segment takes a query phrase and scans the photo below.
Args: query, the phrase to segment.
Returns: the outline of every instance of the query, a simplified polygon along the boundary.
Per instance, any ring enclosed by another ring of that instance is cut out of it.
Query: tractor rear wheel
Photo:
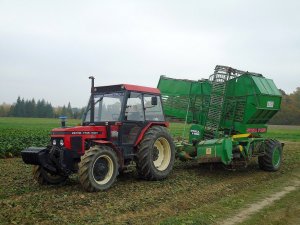
[[[115,181],[118,174],[118,159],[116,154],[113,149],[107,146],[94,146],[89,149],[81,158],[81,162],[79,164],[79,180],[81,184],[86,191],[92,192],[101,190],[105,190],[111,187]]]
[[[154,126],[149,129],[145,134],[141,142],[138,146],[137,158],[136,162],[137,166],[137,171],[140,177],[147,180],[160,180],[166,178],[171,171],[173,167],[175,158],[175,147],[171,136],[166,128],[161,126]]]
[[[63,183],[69,177],[67,176],[55,175],[51,174],[45,170],[42,166],[37,165],[33,167],[33,174],[34,178],[39,184],[44,185],[48,184],[53,185],[55,185]]]
[[[260,168],[267,171],[277,171],[279,168],[281,164],[282,160],[282,147],[281,143],[276,140],[268,139],[265,142],[265,153],[263,156],[259,156],[258,159],[258,163]]]

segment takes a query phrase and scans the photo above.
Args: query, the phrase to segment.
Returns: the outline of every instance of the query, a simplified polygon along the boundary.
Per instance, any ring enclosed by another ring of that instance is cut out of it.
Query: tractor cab
[[[85,112],[82,119],[82,126],[93,126],[97,127],[100,126],[106,128],[107,137],[104,139],[110,142],[114,145],[124,149],[125,153],[130,152],[128,148],[138,145],[139,136],[144,129],[155,124],[160,124],[164,126],[167,126],[163,112],[161,101],[160,91],[156,88],[143,87],[135,85],[122,84],[118,85],[97,87],[93,87],[86,111]]]
[[[135,122],[154,121],[164,121],[164,117],[162,109],[160,94],[159,90],[155,88],[150,88],[133,85],[122,84],[122,85],[99,87],[94,88],[85,113],[84,112],[82,124],[85,126],[88,125],[101,125],[109,123],[133,121]]]

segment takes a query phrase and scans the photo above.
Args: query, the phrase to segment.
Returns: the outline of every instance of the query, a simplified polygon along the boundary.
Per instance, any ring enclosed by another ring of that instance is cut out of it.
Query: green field
[[[200,165],[195,162],[182,162],[176,161],[174,169],[170,176],[164,181],[151,182],[138,179],[135,170],[121,175],[113,187],[107,191],[95,193],[86,193],[82,189],[75,174],[63,186],[40,186],[32,180],[32,167],[23,163],[19,157],[13,158],[0,159],[0,224],[138,224],[221,224],[226,219],[231,218],[250,204],[261,200],[300,179],[300,127],[280,126],[271,126],[267,135],[278,138],[285,143],[284,152],[284,162],[279,172],[271,173],[260,170],[255,160],[246,168],[242,168],[235,171],[229,171],[218,165],[210,166]],[[0,143],[8,142],[20,150],[11,152],[15,154],[24,147],[23,142],[27,140],[26,145],[42,145],[48,143],[49,129],[59,126],[59,119],[0,118]],[[250,217],[244,224],[300,224],[300,213],[299,202],[300,193],[299,189],[287,195],[281,200]],[[173,123],[170,128],[173,136],[182,136],[183,125]],[[76,125],[81,121],[69,121],[67,125]],[[9,134],[14,136],[8,141],[4,140]],[[5,157],[10,152],[5,150]],[[13,139],[21,139],[18,143]],[[17,145],[22,143],[22,148]]]
[[[20,118],[4,117],[0,117],[0,158],[8,157],[14,155],[19,155],[20,151],[27,147],[34,146],[46,146],[49,142],[49,136],[51,129],[61,126],[59,119],[32,118]],[[80,122],[79,120],[75,120],[71,119],[73,120],[68,120],[68,125],[73,126],[79,124]]]
[[[49,136],[51,129],[61,126],[59,119],[31,118],[20,118],[4,117],[0,117],[0,158],[10,157],[13,155],[18,156],[23,149],[32,146],[46,146],[49,142]],[[268,132],[265,136],[287,141],[300,141],[300,126],[270,126]],[[180,123],[170,123],[170,129],[172,134],[175,138],[184,136],[186,138],[188,137],[189,125],[186,125],[185,133],[184,131],[183,133],[185,125]],[[80,124],[80,120],[71,119],[67,121],[67,126],[72,126]]]
[[[21,128],[40,129],[40,128],[47,129],[51,129],[60,126],[60,119],[54,118],[26,118],[6,117],[0,117],[0,129],[5,128]],[[73,126],[79,124],[80,124],[80,120],[71,119],[67,119],[67,125],[69,126]]]

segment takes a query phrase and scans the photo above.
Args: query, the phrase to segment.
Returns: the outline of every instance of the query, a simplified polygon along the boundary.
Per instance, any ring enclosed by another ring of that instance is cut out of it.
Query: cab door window
[[[125,112],[125,120],[130,121],[144,121],[144,113],[142,99],[142,95],[141,93],[131,92],[127,100],[127,102]]]
[[[145,94],[144,97],[145,118],[146,121],[164,121],[164,116],[162,108],[161,101],[160,97],[158,96],[147,94]]]

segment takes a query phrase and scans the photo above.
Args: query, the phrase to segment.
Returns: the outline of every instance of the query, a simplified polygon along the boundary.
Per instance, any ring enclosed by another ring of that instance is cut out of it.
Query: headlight
[[[63,146],[64,144],[64,140],[62,138],[60,141],[60,146]]]
[[[56,140],[54,139],[53,138],[52,144],[55,145],[57,144]]]

